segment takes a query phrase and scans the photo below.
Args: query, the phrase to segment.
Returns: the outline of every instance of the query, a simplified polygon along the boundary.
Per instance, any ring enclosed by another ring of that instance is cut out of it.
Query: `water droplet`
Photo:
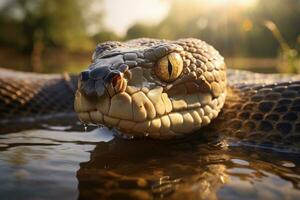
[[[84,128],[84,131],[87,132],[87,128],[88,128],[86,124],[83,124]]]
[[[223,177],[221,174],[220,179],[223,184],[225,183],[225,179],[224,176]]]
[[[164,182],[169,182],[170,178],[169,176],[162,176],[164,177],[160,177],[159,182],[159,184],[166,183]]]
[[[249,166],[249,162],[245,160],[235,158],[230,160],[232,161],[232,162],[236,164],[242,165]]]
[[[282,164],[280,164],[284,167],[291,168],[296,167],[296,166],[293,162],[287,161],[282,161]]]
[[[105,126],[101,124],[100,124],[96,126],[99,128],[103,128]]]
[[[50,130],[59,131],[64,131],[72,129],[72,126],[71,125],[61,126],[57,126],[45,124],[42,124],[42,128],[43,127]]]

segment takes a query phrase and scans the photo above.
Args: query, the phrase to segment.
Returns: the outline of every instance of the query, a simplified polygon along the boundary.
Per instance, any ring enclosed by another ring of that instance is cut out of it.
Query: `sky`
[[[134,24],[138,22],[144,22],[148,24],[153,24],[158,23],[165,18],[168,13],[170,6],[170,1],[168,0],[110,0],[104,0],[104,5],[105,17],[104,22],[105,26],[114,31],[119,35],[125,35],[128,28]]]

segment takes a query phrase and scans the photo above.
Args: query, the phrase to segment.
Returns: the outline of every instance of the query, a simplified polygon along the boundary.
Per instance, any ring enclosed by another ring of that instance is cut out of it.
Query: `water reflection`
[[[51,131],[47,130],[36,130],[26,131],[10,134],[0,135],[0,199],[109,199],[159,199],[163,198],[172,199],[297,199],[300,195],[300,163],[299,154],[278,153],[270,151],[247,148],[243,146],[228,146],[226,140],[212,142],[199,136],[193,136],[180,140],[164,141],[142,140],[123,140],[112,136],[110,131],[106,129],[98,129],[86,132],[75,132],[57,131],[57,127]]]
[[[97,144],[95,149],[91,153],[90,161],[81,163],[79,171],[77,172],[79,195],[80,199],[93,199],[97,198],[106,199],[153,199],[166,197],[169,199],[213,199],[266,198],[279,199],[283,198],[297,199],[300,194],[299,188],[300,178],[299,158],[297,161],[297,155],[284,155],[285,161],[282,161],[283,156],[277,153],[263,152],[255,150],[246,150],[240,147],[226,148],[213,145],[206,145],[201,138],[194,137],[181,141],[161,142],[145,140],[133,141],[127,141],[115,139],[107,143]],[[289,167],[286,167],[284,163],[289,163]]]
[[[87,133],[77,132],[54,131],[44,130],[33,130],[25,131],[9,134],[0,134],[0,141],[0,199],[20,200],[25,199],[76,199],[78,195],[76,173],[79,169],[79,162],[89,161],[90,151],[94,149],[96,143],[101,142],[105,142],[110,140],[114,137],[105,129],[91,131]]]

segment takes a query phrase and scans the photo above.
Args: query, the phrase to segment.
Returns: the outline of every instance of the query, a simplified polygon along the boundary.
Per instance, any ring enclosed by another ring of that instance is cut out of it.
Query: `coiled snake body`
[[[147,39],[139,39],[126,42],[106,42],[98,45],[93,55],[93,61],[89,68],[80,74],[75,99],[74,107],[81,121],[86,124],[102,124],[115,128],[124,134],[137,137],[146,137],[164,139],[180,137],[196,131],[200,133],[210,131],[243,139],[259,140],[266,143],[289,143],[298,144],[300,137],[300,75],[259,74],[243,71],[227,70],[222,56],[211,46],[200,40],[191,38],[174,41]],[[4,71],[0,76],[0,95],[1,123],[4,124],[16,119],[23,115],[23,119],[28,115],[35,118],[51,111],[52,115],[56,113],[71,113],[74,92],[73,88],[76,83],[76,77],[70,76],[23,74],[13,73],[9,71]]]

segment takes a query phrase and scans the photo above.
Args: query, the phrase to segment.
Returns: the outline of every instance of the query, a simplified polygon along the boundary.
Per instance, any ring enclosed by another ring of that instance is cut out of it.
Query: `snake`
[[[161,39],[141,38],[124,42],[109,41],[98,44],[92,56],[91,65],[78,75],[67,74],[53,75],[18,72],[10,70],[1,69],[0,82],[0,123],[6,127],[14,122],[25,124],[42,120],[75,118],[74,110],[82,124],[104,125],[124,136],[139,138],[164,139],[180,138],[196,132],[198,134],[212,132],[236,138],[240,140],[258,141],[266,146],[271,146],[275,143],[283,143],[289,145],[300,144],[300,75],[278,74],[263,74],[240,70],[227,69],[224,59],[214,47],[199,39],[191,38],[178,39],[173,41]]]

